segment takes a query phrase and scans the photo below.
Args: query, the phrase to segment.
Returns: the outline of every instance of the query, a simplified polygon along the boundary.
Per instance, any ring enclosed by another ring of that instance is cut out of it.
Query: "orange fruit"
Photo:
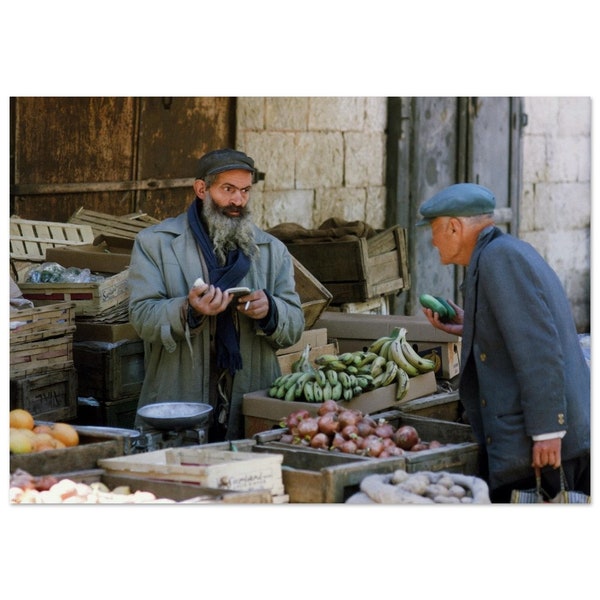
[[[33,446],[32,441],[29,436],[25,433],[26,430],[15,428],[10,428],[10,452],[14,454],[20,454],[32,452]]]
[[[52,425],[50,434],[57,440],[63,443],[67,447],[72,447],[78,445],[79,441],[79,436],[77,430],[71,425],[67,423],[57,422]]]
[[[9,412],[10,427],[17,428],[27,429],[32,430],[34,426],[34,419],[30,412],[24,409],[14,409]]]
[[[34,427],[33,430],[34,433],[46,433],[51,434],[52,429],[50,425],[43,424],[39,424]]]
[[[55,449],[55,440],[50,434],[46,433],[40,433],[36,434],[32,444],[32,448],[33,452],[38,452],[53,449]]]

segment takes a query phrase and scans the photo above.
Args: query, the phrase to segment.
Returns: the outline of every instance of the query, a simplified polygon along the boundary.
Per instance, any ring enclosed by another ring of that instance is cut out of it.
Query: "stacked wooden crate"
[[[73,419],[77,412],[77,376],[73,362],[73,333],[75,329],[74,314],[75,304],[68,302],[61,302],[50,305],[10,311],[10,408],[24,408],[37,418],[56,421]]]

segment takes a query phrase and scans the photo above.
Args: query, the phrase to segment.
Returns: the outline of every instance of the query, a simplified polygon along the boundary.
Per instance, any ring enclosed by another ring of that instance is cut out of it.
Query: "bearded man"
[[[130,299],[129,319],[145,344],[145,377],[137,408],[155,402],[179,401],[207,403],[214,407],[208,442],[244,438],[242,399],[244,393],[268,388],[281,372],[275,350],[291,346],[299,340],[304,329],[304,317],[300,299],[296,291],[292,258],[282,242],[259,228],[253,223],[249,205],[251,189],[257,175],[253,159],[242,152],[226,148],[206,153],[199,161],[193,187],[196,197],[186,212],[145,229],[136,235],[129,270]],[[235,297],[226,291],[234,287],[248,287],[251,293]],[[135,425],[144,428],[138,416]]]

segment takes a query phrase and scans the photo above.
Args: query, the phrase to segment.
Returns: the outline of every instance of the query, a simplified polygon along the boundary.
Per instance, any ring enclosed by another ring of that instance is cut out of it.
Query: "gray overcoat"
[[[145,377],[138,406],[156,402],[175,401],[209,402],[209,378],[210,336],[214,329],[214,318],[207,319],[186,337],[184,309],[189,291],[198,276],[210,283],[207,270],[187,219],[185,213],[142,230],[136,235],[129,271],[130,298],[129,311],[130,321],[144,342],[145,354]],[[304,329],[304,317],[300,299],[295,288],[293,262],[285,246],[281,241],[256,227],[255,238],[259,248],[259,257],[252,262],[249,272],[238,285],[253,289],[266,289],[272,294],[278,310],[278,325],[272,335],[266,336],[254,321],[240,314],[240,345],[243,367],[234,377],[227,439],[243,438],[242,397],[244,393],[268,388],[280,372],[275,350],[293,345],[300,339]]]

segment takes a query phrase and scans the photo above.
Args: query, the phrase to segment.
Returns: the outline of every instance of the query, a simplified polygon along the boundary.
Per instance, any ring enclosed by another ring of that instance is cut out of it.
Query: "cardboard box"
[[[390,334],[394,327],[404,327],[407,331],[407,340],[411,342],[456,342],[461,338],[448,334],[433,327],[423,315],[410,316],[398,315],[374,315],[325,311],[314,326],[326,328],[330,337],[337,339],[341,352],[363,349],[379,337]]]
[[[245,436],[250,437],[259,432],[278,427],[282,419],[296,410],[305,409],[315,416],[321,403],[295,402],[288,402],[284,400],[269,397],[266,389],[256,392],[248,393],[243,396],[242,410],[245,422]],[[409,390],[405,398],[400,402],[396,401],[397,383],[360,394],[347,402],[338,402],[342,406],[357,409],[364,413],[372,414],[393,408],[397,408],[412,399],[431,394],[436,391],[437,387],[435,375],[431,372],[411,378]]]
[[[324,327],[319,329],[315,329],[305,330],[302,335],[300,340],[295,344],[287,348],[283,348],[276,351],[276,355],[280,356],[303,351],[307,344],[314,348],[328,344],[327,331]]]
[[[133,243],[133,239],[114,237],[101,235],[94,239],[93,244],[69,246],[59,246],[46,249],[46,262],[55,262],[66,267],[89,268],[92,272],[113,273],[119,273],[129,267]]]
[[[435,371],[436,377],[446,379],[451,379],[460,374],[460,364],[461,342],[460,337],[454,342],[433,342],[411,341],[412,347],[416,350],[419,355],[426,357],[434,353],[440,358],[440,367]]]
[[[338,347],[336,341],[322,346],[312,347],[309,352],[308,359],[314,367],[314,362],[317,357],[326,354],[338,354]],[[302,352],[300,351],[295,352],[278,356],[278,360],[282,374],[290,373],[295,362],[301,358]]]

